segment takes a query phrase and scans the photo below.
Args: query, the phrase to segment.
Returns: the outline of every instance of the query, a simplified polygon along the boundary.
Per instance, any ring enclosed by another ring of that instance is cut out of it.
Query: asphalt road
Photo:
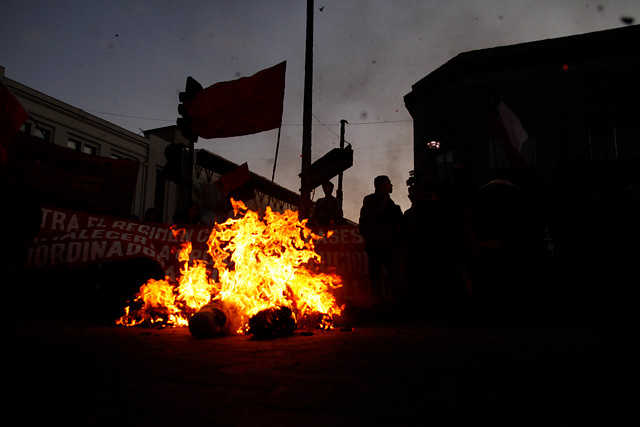
[[[187,328],[165,329],[125,328],[24,313],[15,315],[5,325],[4,341],[7,405],[6,420],[17,419],[17,425],[191,426],[196,425],[264,426],[455,425],[620,425],[633,407],[636,384],[633,374],[637,360],[637,343],[632,328],[592,323],[526,325],[355,318],[333,330],[262,341],[243,335],[205,339],[192,338]]]

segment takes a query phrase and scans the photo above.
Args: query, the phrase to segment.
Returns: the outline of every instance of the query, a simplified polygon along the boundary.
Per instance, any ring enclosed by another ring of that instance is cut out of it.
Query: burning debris
[[[231,319],[238,316],[228,316],[228,309],[219,301],[205,305],[189,319],[188,327],[191,334],[197,338],[211,338],[222,335],[229,335],[234,333],[237,328],[233,328]]]
[[[297,327],[327,329],[331,327],[333,316],[340,314],[343,308],[337,305],[333,291],[341,285],[341,277],[323,272],[319,267],[321,258],[314,250],[314,240],[320,239],[306,227],[306,219],[300,222],[296,212],[288,211],[281,213],[274,212],[268,207],[262,217],[246,208],[242,202],[233,202],[235,217],[213,227],[208,242],[208,253],[214,261],[211,269],[203,260],[190,261],[191,242],[185,243],[179,255],[182,265],[179,277],[174,281],[168,277],[158,281],[151,279],[141,287],[132,306],[125,308],[125,314],[115,323],[126,326],[144,325],[151,326],[187,326],[194,337],[203,338],[236,333],[246,333],[260,339],[291,335]]]
[[[273,307],[261,311],[249,319],[249,326],[248,331],[255,339],[271,339],[281,337],[289,336],[293,334],[296,328],[296,321],[290,308],[286,307],[281,307],[277,308]]]

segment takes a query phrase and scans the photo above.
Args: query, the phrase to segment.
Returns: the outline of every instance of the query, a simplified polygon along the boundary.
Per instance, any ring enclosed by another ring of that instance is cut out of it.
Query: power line
[[[403,150],[413,149],[413,141],[408,143],[394,144],[379,144],[375,145],[359,144],[358,147],[360,149],[368,149],[366,150],[393,148],[394,151]],[[228,149],[221,147],[216,147],[216,151],[217,150],[222,153],[237,153],[260,152],[269,152],[272,150],[267,148],[263,149],[250,149],[246,150],[242,149],[238,150],[232,149]],[[296,149],[283,149],[282,152],[288,153],[295,152],[299,151]]]
[[[157,121],[170,122],[175,122],[175,119],[173,120],[162,119],[145,117],[128,115],[98,111],[85,109],[84,111],[95,114],[102,114],[121,117],[128,118],[133,118],[140,119]]]
[[[120,117],[127,118],[132,118],[137,119],[158,121],[167,122],[175,122],[175,119],[172,120],[147,117],[121,114],[108,112],[86,109],[84,109],[84,111],[95,114],[101,114]],[[383,124],[406,123],[411,123],[413,120],[386,120],[384,121],[359,122],[349,123],[351,125],[368,125]],[[313,126],[322,126],[326,127],[329,131],[333,133],[338,137],[340,136],[334,133],[329,126],[339,126],[339,123],[333,125],[329,125],[321,121],[318,117],[313,114],[313,118],[314,116],[318,122],[317,124],[313,124]],[[302,124],[294,124],[291,123],[287,124],[282,124],[282,126],[292,127],[295,126],[302,126]]]
[[[349,122],[349,125],[366,125],[385,124],[408,123],[412,123],[412,120],[389,120],[385,121],[381,121],[363,122],[355,122],[353,123]],[[313,124],[313,126],[324,126],[326,127],[330,125],[324,123],[320,122],[321,123]],[[302,126],[302,124],[284,124],[281,126]],[[330,126],[339,126],[339,123],[335,124]],[[317,119],[315,115],[313,116]]]

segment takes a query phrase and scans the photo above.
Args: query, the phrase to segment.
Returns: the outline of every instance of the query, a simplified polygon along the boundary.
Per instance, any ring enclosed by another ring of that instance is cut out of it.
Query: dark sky
[[[6,76],[134,132],[175,124],[179,92],[189,74],[205,86],[250,75],[286,60],[287,66],[284,115],[276,177],[277,183],[298,192],[301,157],[306,11],[306,0],[195,0],[85,1],[3,0],[2,7],[3,24],[0,28],[0,64],[6,68]],[[410,86],[461,52],[621,27],[623,17],[640,17],[640,0],[598,1],[556,0],[315,0],[312,160],[339,145],[340,120],[347,119],[346,139],[354,148],[354,166],[345,173],[345,215],[356,221],[363,196],[373,191],[372,179],[378,174],[389,174],[395,187],[392,197],[404,210],[409,207],[405,183],[413,164],[411,118],[403,104],[403,96],[411,90]],[[200,141],[195,148],[205,148],[239,164],[247,161],[252,172],[271,178],[277,135],[276,130],[244,137]],[[314,198],[323,196],[318,188]]]

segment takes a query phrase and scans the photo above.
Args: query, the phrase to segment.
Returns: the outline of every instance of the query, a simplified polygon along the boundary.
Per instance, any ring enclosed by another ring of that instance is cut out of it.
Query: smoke
[[[247,76],[286,60],[287,70],[284,113],[276,175],[277,183],[297,192],[299,188],[306,21],[306,2],[300,0],[212,2],[189,0],[180,1],[94,2],[70,1],[63,4],[34,0],[7,3],[3,9],[4,25],[0,27],[0,65],[5,67],[7,76],[81,109],[114,113],[99,116],[133,132],[174,124],[177,117],[177,92],[189,74],[205,85]],[[381,173],[389,174],[395,186],[393,198],[404,210],[409,206],[404,183],[413,167],[413,139],[411,119],[402,100],[416,82],[462,52],[607,29],[626,25],[622,18],[638,18],[638,0],[616,0],[560,2],[556,0],[486,0],[470,2],[443,0],[324,0],[315,2],[312,158],[317,159],[339,143],[340,120],[347,119],[346,138],[354,147],[354,166],[344,173],[345,216],[356,221],[363,196],[373,191],[372,178]],[[277,140],[277,130],[251,136],[198,142],[198,148],[205,148],[239,164],[248,161],[251,170],[270,179]]]

